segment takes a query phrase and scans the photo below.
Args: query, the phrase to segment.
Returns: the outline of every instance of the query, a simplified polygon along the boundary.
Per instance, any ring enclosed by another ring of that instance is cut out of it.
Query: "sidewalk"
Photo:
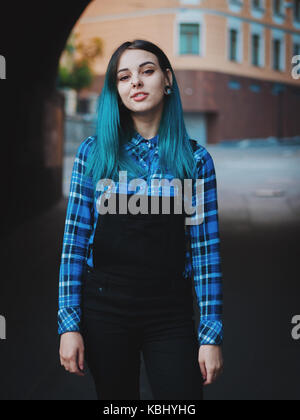
[[[217,177],[218,193],[221,220],[224,228],[236,230],[240,232],[250,231],[255,228],[266,227],[300,226],[300,146],[278,146],[274,146],[237,148],[214,146],[207,147],[214,160]]]

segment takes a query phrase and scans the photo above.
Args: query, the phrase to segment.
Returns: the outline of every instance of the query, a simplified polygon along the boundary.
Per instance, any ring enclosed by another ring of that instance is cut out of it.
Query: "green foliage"
[[[73,88],[73,85],[72,74],[66,67],[60,66],[59,67],[58,73],[57,84],[58,88],[65,88],[63,87],[69,88]]]
[[[57,86],[60,88],[70,88],[75,89],[78,93],[78,91],[91,85],[93,78],[93,72],[91,66],[93,62],[97,57],[102,55],[103,49],[103,41],[99,38],[94,38],[84,43],[82,42],[76,42],[77,34],[71,33],[67,42],[62,56],[65,58],[65,63],[60,63],[59,65],[57,79]],[[74,59],[76,50],[80,55],[80,59]]]
[[[83,61],[76,63],[72,74],[73,84],[73,88],[77,90],[78,91],[83,88],[88,87],[91,85],[93,79],[93,75],[92,71],[89,66],[88,62],[84,59]]]

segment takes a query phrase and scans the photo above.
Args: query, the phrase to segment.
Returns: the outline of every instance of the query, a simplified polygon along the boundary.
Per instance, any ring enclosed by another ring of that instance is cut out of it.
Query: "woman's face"
[[[171,70],[167,69],[169,80],[165,76],[160,67],[156,56],[150,52],[143,50],[125,50],[119,60],[117,71],[117,88],[124,106],[134,113],[146,113],[160,108],[163,104],[165,92],[164,89],[167,85],[172,85],[172,75]],[[132,96],[139,92],[147,93],[146,98],[140,101],[135,101]]]

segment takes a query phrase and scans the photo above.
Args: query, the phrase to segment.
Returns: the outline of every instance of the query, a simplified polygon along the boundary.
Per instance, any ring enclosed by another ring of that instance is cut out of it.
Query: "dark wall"
[[[5,235],[21,223],[47,209],[61,197],[62,173],[63,109],[63,98],[56,90],[57,69],[60,56],[70,31],[90,0],[77,0],[70,2],[53,1],[49,2],[6,2],[1,5],[0,38],[0,54],[6,58],[6,79],[0,81],[1,125],[1,139],[3,155],[1,171],[5,180],[2,192],[6,204],[1,208],[2,218],[1,235]],[[53,129],[49,132],[51,125]]]

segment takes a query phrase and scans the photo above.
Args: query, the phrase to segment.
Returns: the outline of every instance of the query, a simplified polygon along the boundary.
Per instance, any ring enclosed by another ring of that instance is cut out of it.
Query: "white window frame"
[[[175,56],[180,57],[202,57],[206,55],[205,46],[205,36],[206,32],[204,15],[202,11],[194,10],[190,10],[188,9],[180,11],[176,14],[175,25],[174,46]],[[199,55],[193,54],[180,54],[180,24],[188,24],[186,23],[195,24],[199,24]]]
[[[251,1],[251,5],[250,10],[251,8],[251,13],[252,17],[256,18],[257,19],[262,19],[265,15],[266,10],[265,5],[265,0],[260,0],[260,7],[258,8],[254,7],[253,4],[253,0],[248,0]]]
[[[236,18],[228,18],[227,21],[227,27],[226,48],[226,52],[227,52],[226,56],[227,60],[231,63],[242,63],[243,59],[243,29],[242,22],[240,19]],[[238,34],[238,38],[237,53],[237,61],[234,61],[230,60],[230,30],[233,29],[237,30]]]
[[[273,40],[275,39],[280,40],[281,46],[280,50],[279,71],[284,72],[285,70],[286,72],[286,41],[285,32],[282,30],[276,29],[272,29],[271,32],[271,50],[270,54],[271,60],[271,69],[274,71],[278,71],[274,69],[273,64],[274,60],[273,53]]]
[[[183,5],[200,5],[200,2],[203,0],[180,0],[180,4]]]
[[[244,6],[244,1],[242,0],[227,0],[229,10],[234,13],[240,13]]]
[[[253,67],[264,67],[265,65],[265,29],[264,25],[255,23],[251,23],[253,24],[250,24],[249,33],[249,43],[248,41],[249,49],[249,63],[252,67],[253,66],[252,61],[252,35],[255,34],[259,35],[260,39],[260,43],[259,60],[259,65]]]
[[[284,0],[280,0],[281,2],[281,8],[280,13],[279,15],[274,13],[274,0],[272,0],[272,19],[274,23],[278,24],[282,24],[285,22],[286,18],[286,9],[284,6]]]

